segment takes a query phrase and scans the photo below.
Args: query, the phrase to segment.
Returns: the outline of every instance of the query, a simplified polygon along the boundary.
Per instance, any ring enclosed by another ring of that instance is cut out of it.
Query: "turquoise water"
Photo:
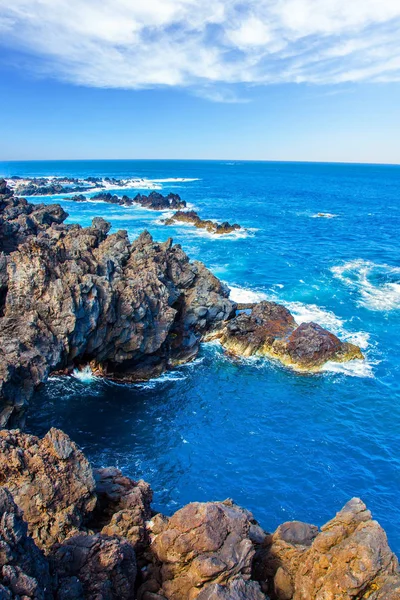
[[[82,446],[95,465],[118,465],[127,475],[148,480],[155,490],[155,507],[169,514],[189,501],[232,498],[252,511],[265,528],[271,530],[283,521],[296,518],[322,525],[352,496],[360,496],[387,531],[391,547],[400,554],[400,248],[400,167],[293,163],[178,161],[88,161],[62,162],[0,163],[0,175],[58,175],[197,179],[189,182],[161,181],[162,192],[176,192],[193,205],[202,217],[241,223],[248,234],[216,238],[188,226],[166,227],[158,221],[164,215],[135,207],[127,208],[99,203],[81,204],[59,199],[73,220],[87,226],[94,216],[104,216],[116,228],[127,229],[132,239],[146,227],[159,242],[172,235],[193,259],[199,259],[232,288],[235,299],[270,298],[286,304],[299,320],[313,320],[363,347],[367,361],[334,368],[317,375],[300,375],[263,359],[232,361],[215,345],[204,346],[198,360],[147,384],[121,387],[96,380],[54,379],[35,396],[28,420],[28,430],[41,435],[52,425],[63,428]],[[317,212],[331,213],[334,218],[315,218]]]

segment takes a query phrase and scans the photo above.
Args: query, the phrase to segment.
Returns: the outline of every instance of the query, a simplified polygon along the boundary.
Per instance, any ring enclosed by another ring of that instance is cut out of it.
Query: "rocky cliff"
[[[228,500],[220,502],[190,503],[170,517],[154,513],[151,508],[152,491],[144,481],[132,481],[115,468],[94,470],[77,446],[61,431],[52,428],[43,439],[16,431],[0,431],[0,599],[9,600],[216,600],[393,600],[400,598],[400,574],[397,560],[388,545],[385,533],[359,499],[353,499],[328,523],[321,528],[299,522],[284,523],[272,534],[265,532],[250,513]]]
[[[190,261],[179,245],[173,245],[171,240],[157,245],[146,231],[131,244],[125,230],[108,235],[110,225],[101,218],[94,219],[90,228],[64,224],[67,215],[59,205],[34,205],[14,196],[4,181],[0,182],[0,396],[3,403],[0,422],[4,425],[16,411],[23,408],[37,385],[46,380],[49,373],[91,363],[93,367],[103,374],[116,379],[141,380],[160,375],[163,371],[196,356],[203,333],[234,314],[235,306],[229,299],[229,290],[200,263]]]

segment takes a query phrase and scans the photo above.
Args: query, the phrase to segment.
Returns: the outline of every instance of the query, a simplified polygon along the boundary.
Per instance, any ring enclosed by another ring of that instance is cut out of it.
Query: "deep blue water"
[[[201,259],[216,275],[232,286],[235,297],[267,297],[285,303],[300,320],[315,320],[346,339],[352,339],[363,346],[367,361],[315,375],[300,375],[265,360],[232,361],[216,345],[204,346],[199,360],[146,385],[123,387],[100,381],[84,382],[71,378],[53,380],[34,398],[28,420],[28,430],[41,435],[51,426],[61,427],[77,441],[96,465],[118,465],[127,475],[148,480],[155,490],[155,507],[169,514],[189,501],[231,498],[252,510],[265,529],[273,530],[280,522],[294,518],[322,525],[352,496],[360,496],[385,528],[392,548],[400,554],[400,205],[400,167],[327,164],[197,161],[87,161],[59,162],[0,163],[1,175],[135,176],[156,179],[179,177],[199,179],[186,183],[162,182],[162,192],[176,191],[206,218],[235,221],[250,229],[247,237],[214,238],[187,226],[167,227],[158,222],[162,215],[138,208],[122,208],[100,203],[78,204],[60,199],[72,220],[86,225],[98,214],[109,220],[115,229],[127,229],[133,239],[146,227],[160,242],[172,235],[193,259]],[[314,218],[318,212],[333,213],[335,218]]]

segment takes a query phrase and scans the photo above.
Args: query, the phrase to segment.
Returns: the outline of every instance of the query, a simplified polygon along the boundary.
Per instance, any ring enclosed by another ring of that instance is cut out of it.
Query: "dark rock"
[[[231,224],[227,222],[224,222],[220,224],[209,220],[202,220],[196,212],[192,210],[193,211],[179,211],[164,221],[166,225],[171,225],[177,222],[189,223],[200,229],[204,229],[213,234],[228,234],[234,231],[242,229],[240,225],[236,224]]]
[[[89,228],[62,224],[67,215],[59,205],[32,205],[21,199],[10,197],[0,203],[0,393],[3,426],[16,408],[19,413],[37,385],[46,380],[50,372],[67,370],[90,363],[96,372],[105,376],[132,381],[147,379],[196,356],[202,336],[206,331],[233,314],[235,306],[228,298],[230,291],[199,262],[190,263],[180,246],[172,246],[172,240],[157,245],[146,232],[131,244],[124,230],[108,236],[110,225],[101,218],[95,218]]]
[[[27,534],[27,526],[22,517],[22,512],[17,506],[8,490],[0,487],[0,598],[17,600],[21,599],[49,600],[53,598],[51,577],[47,560]]]
[[[155,210],[167,210],[185,208],[186,206],[186,202],[180,198],[178,194],[171,193],[166,196],[164,196],[160,193],[153,191],[148,196],[140,194],[137,194],[133,200],[134,203],[139,204],[145,208],[149,208]]]
[[[57,600],[80,600],[78,598],[106,600],[133,600],[137,571],[135,553],[131,545],[127,541],[102,535],[97,533],[96,535],[78,535],[68,539],[61,545],[53,549],[51,559],[53,569],[57,575],[58,587]]]
[[[87,201],[87,197],[82,194],[78,194],[80,195],[75,195],[70,198],[67,198],[65,199],[70,200],[76,202],[85,202]]]

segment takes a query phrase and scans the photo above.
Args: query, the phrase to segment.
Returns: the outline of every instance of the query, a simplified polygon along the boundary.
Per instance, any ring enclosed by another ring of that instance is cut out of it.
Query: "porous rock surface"
[[[159,375],[166,369],[191,359],[196,355],[203,332],[233,315],[235,304],[228,299],[229,290],[199,262],[191,263],[179,245],[172,246],[172,240],[157,245],[147,231],[131,244],[125,230],[108,235],[110,225],[101,218],[94,218],[90,228],[64,224],[67,215],[59,205],[33,205],[14,196],[4,183],[0,181],[0,405],[0,424],[5,425],[15,413],[26,404],[37,385],[46,380],[51,371],[67,371],[75,366],[91,364],[97,372],[117,379],[142,380]]]
[[[343,342],[333,334],[315,323],[302,323],[299,327],[289,311],[283,306],[274,302],[262,301],[241,312],[234,318],[208,334],[207,339],[218,339],[225,348],[233,354],[244,356],[251,356],[255,354],[274,358],[286,365],[305,371],[314,371],[320,369],[327,361],[342,362],[354,359],[362,359],[363,355],[359,347],[347,342]]]
[[[323,526],[319,533],[317,528],[303,523],[295,522],[282,524],[271,537],[264,549],[259,553],[254,572],[255,577],[264,583],[264,588],[269,594],[272,600],[357,600],[361,599],[378,600],[395,600],[400,598],[400,581],[398,561],[389,548],[385,532],[376,521],[372,520],[371,514],[361,500],[354,498],[346,504],[336,517]]]
[[[228,234],[243,228],[238,224],[231,224],[226,221],[221,223],[213,222],[215,221],[201,219],[195,211],[182,211],[182,210],[175,213],[164,221],[166,225],[171,225],[177,222],[181,222],[190,224],[200,229],[204,229],[210,233],[219,235]]]
[[[115,468],[93,470],[80,450],[63,432],[53,429],[42,439],[16,431],[1,431],[0,496],[0,598],[6,600],[190,600],[355,600],[397,600],[400,596],[400,577],[397,559],[389,548],[385,533],[359,499],[353,499],[319,531],[317,527],[299,522],[284,523],[271,535],[264,532],[250,513],[230,501],[189,504],[168,518],[151,510],[151,490],[144,481],[132,481]]]

